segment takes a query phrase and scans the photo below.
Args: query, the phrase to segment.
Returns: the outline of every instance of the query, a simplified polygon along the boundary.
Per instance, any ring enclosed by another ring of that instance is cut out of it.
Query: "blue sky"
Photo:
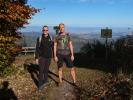
[[[29,22],[30,23],[29,26],[33,26],[52,25],[56,25],[62,22],[69,26],[87,26],[85,27],[92,26],[98,27],[105,26],[120,26],[133,27],[133,0],[28,0],[28,5],[30,5],[36,8],[43,9],[32,18]]]

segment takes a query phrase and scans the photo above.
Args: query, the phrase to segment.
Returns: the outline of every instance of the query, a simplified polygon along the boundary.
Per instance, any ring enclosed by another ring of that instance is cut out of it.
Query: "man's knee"
[[[74,67],[69,70],[71,71],[75,71],[75,68]]]
[[[58,68],[58,71],[62,71],[62,68]]]

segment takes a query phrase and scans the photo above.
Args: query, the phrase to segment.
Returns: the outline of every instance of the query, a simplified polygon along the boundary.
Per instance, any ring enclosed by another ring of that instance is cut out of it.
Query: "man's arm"
[[[74,58],[74,52],[73,48],[72,41],[69,42],[70,47],[71,59],[73,62]]]
[[[54,59],[57,63],[58,59],[56,54],[57,50],[57,43],[58,42],[54,41]]]
[[[36,64],[38,64],[39,52],[39,38],[37,38],[35,51],[35,60]]]

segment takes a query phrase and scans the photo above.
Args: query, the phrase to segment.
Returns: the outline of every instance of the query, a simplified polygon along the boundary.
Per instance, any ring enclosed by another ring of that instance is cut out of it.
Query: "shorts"
[[[67,67],[70,68],[74,67],[73,66],[73,61],[71,59],[70,55],[67,55],[57,54],[58,60],[57,64],[58,68],[64,67],[63,66],[64,61],[65,62]]]

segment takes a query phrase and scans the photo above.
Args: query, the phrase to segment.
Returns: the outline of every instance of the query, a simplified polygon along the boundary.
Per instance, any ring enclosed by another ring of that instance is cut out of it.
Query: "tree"
[[[1,21],[0,26],[0,60],[1,58],[0,63],[0,70],[1,68],[0,74],[4,72],[5,69],[10,66],[14,58],[17,53],[21,48],[20,46],[16,44],[16,41],[21,38],[21,33],[17,31],[17,30],[21,28],[26,24],[28,24],[28,19],[31,19],[31,15],[32,16],[40,10],[38,10],[36,9],[27,5],[23,5],[25,4],[18,1],[12,2],[10,1],[12,0],[0,0],[0,23]]]

